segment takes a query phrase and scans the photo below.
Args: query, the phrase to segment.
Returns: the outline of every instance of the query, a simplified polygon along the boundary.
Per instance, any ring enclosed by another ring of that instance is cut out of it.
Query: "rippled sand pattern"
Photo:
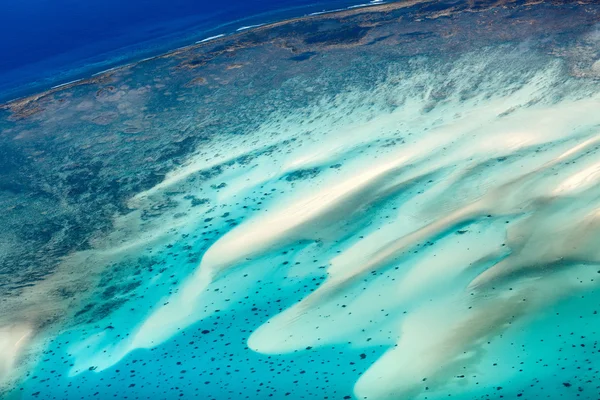
[[[173,95],[163,81],[96,92],[93,101],[74,90],[64,103],[48,107],[57,120],[38,123],[62,127],[61,118],[92,121],[99,132],[119,120],[132,143],[159,118],[201,137],[157,181],[127,195],[121,209],[111,211],[111,227],[93,234],[86,245],[61,256],[59,264],[42,280],[4,297],[13,311],[0,319],[0,376],[13,387],[6,396],[49,398],[120,398],[127,392],[131,398],[290,399],[312,398],[386,400],[396,399],[597,398],[600,362],[597,351],[600,268],[600,84],[595,78],[594,59],[572,54],[600,52],[594,27],[582,27],[573,42],[552,51],[524,41],[491,43],[449,54],[366,54],[360,49],[336,49],[301,61],[319,64],[281,78],[275,66],[260,73],[274,85],[254,99],[252,86],[231,87],[236,78],[209,74],[191,83],[216,94],[226,112],[205,115],[201,100],[183,89]],[[150,111],[172,94],[181,104],[166,107],[154,118]],[[253,68],[242,59],[229,70]],[[11,127],[14,140],[30,131]],[[145,73],[134,69],[121,72],[125,77]],[[163,162],[148,152],[149,164]],[[245,121],[235,119],[247,111],[251,117]],[[217,134],[201,133],[211,125]],[[345,61],[349,51],[357,64]]]

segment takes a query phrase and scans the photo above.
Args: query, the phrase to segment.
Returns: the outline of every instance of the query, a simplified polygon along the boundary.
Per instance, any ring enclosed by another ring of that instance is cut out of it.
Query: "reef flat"
[[[6,399],[35,398],[369,399],[598,398],[597,311],[599,307],[600,218],[600,5],[590,2],[461,2],[406,1],[288,20],[217,38],[5,104],[0,111],[0,341],[0,378]]]

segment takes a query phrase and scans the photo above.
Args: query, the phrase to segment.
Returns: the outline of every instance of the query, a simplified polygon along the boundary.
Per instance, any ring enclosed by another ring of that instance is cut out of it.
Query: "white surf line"
[[[346,9],[350,9],[361,8],[366,7],[374,5],[373,3],[363,3],[365,4],[361,4],[350,6]]]
[[[201,41],[196,41],[195,44],[203,43],[220,38],[225,36],[225,34],[221,34],[213,36],[200,40]]]
[[[266,25],[266,23],[259,23],[261,24],[257,24],[240,27],[241,28],[236,29],[237,32],[246,30],[262,26]]]
[[[79,82],[83,80],[83,78],[79,78],[81,79],[78,79],[64,83],[56,85],[51,87],[51,89],[55,89],[58,88],[72,84]]]

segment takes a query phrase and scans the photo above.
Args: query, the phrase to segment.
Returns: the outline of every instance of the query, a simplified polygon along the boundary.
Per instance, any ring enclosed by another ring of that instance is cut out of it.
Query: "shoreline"
[[[96,82],[106,77],[110,74],[159,58],[171,57],[182,52],[200,48],[209,45],[213,45],[222,41],[233,39],[246,35],[302,21],[328,19],[372,12],[384,12],[416,5],[422,3],[430,2],[433,0],[393,0],[389,2],[377,1],[350,6],[342,9],[334,9],[330,11],[315,12],[298,17],[294,17],[269,23],[261,23],[237,28],[229,33],[223,33],[211,36],[180,47],[174,48],[164,52],[135,61],[122,64],[93,73],[87,72],[84,77],[77,78],[75,73],[70,81],[59,83],[43,90],[30,94],[16,97],[6,101],[0,101],[0,110],[4,110],[22,106],[51,94],[77,86]]]

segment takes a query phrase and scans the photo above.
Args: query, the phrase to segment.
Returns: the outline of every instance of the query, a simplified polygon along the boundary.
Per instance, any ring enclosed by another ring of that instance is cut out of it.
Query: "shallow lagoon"
[[[597,6],[555,4],[488,5],[399,3],[301,19],[263,27],[188,48],[7,105],[0,126],[3,157],[2,194],[2,261],[0,367],[7,398],[175,398],[232,399],[301,398],[362,399],[594,398],[598,397],[596,335],[598,301],[600,129],[600,37],[596,28]]]

